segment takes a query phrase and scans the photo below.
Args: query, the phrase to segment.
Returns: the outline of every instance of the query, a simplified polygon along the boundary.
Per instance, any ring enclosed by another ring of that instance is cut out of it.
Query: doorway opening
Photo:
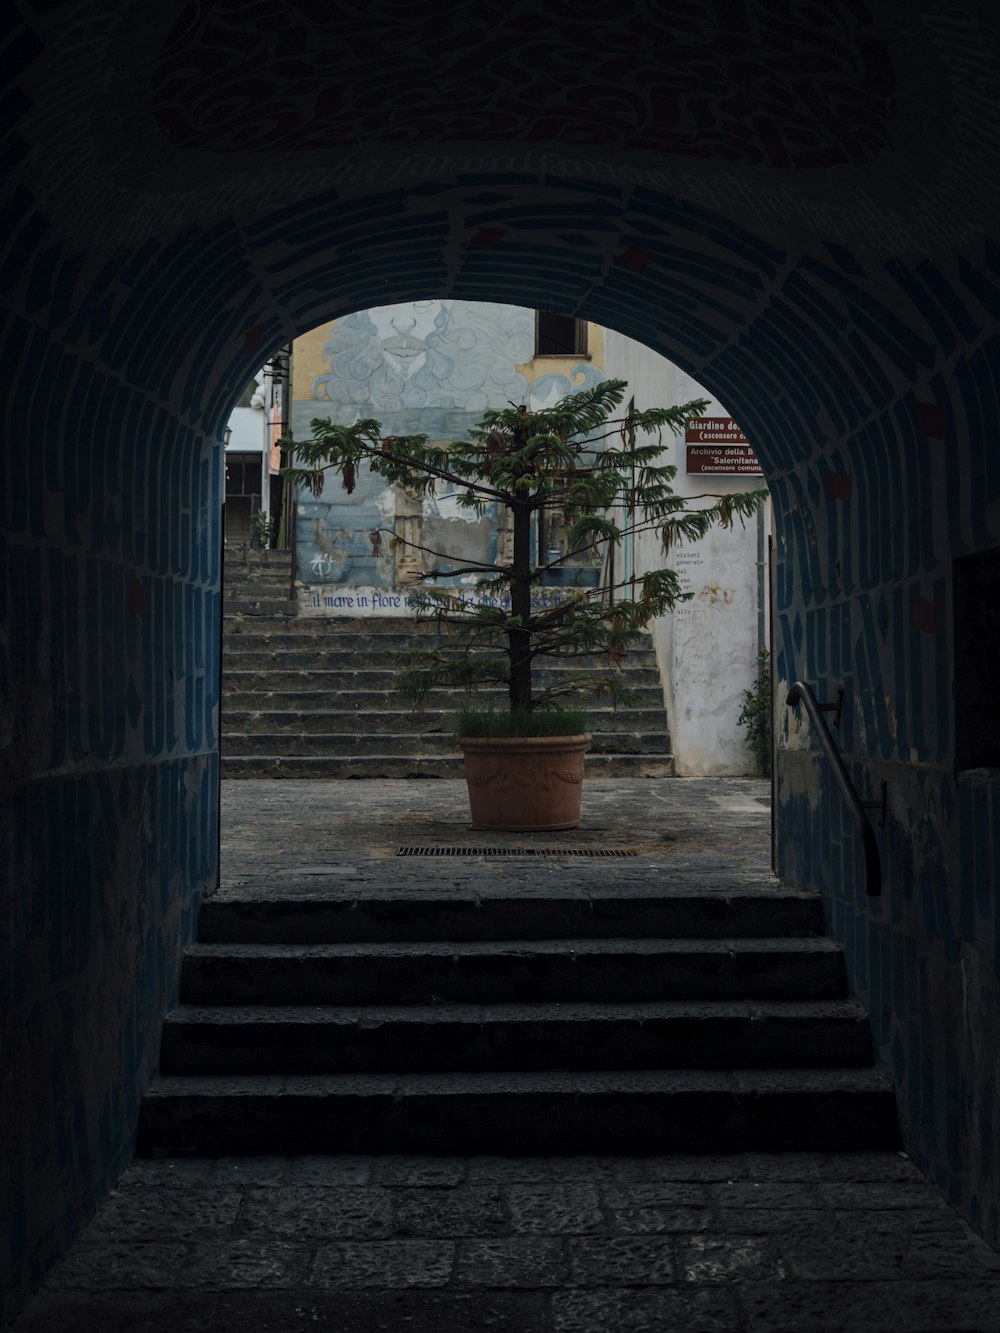
[[[449,746],[443,710],[435,712],[434,729],[408,727],[426,753],[406,753],[388,715],[404,715],[404,701],[392,698],[389,637],[363,638],[367,628],[412,622],[411,593],[431,577],[435,586],[462,584],[441,565],[440,552],[455,543],[464,558],[489,563],[507,555],[511,537],[500,514],[471,515],[456,508],[453,493],[415,496],[372,471],[358,476],[350,491],[331,477],[318,494],[289,487],[279,471],[290,455],[277,441],[307,437],[317,417],[345,425],[365,416],[381,420],[386,435],[418,431],[437,443],[461,438],[487,408],[523,401],[536,408],[608,378],[623,378],[640,406],[705,398],[704,414],[683,438],[664,436],[664,454],[676,469],[675,491],[697,504],[762,483],[753,450],[727,411],[680,368],[619,333],[573,318],[578,357],[540,351],[548,312],[484,302],[416,301],[362,311],[328,322],[299,337],[282,355],[280,381],[266,364],[230,422],[229,473],[245,478],[230,504],[258,482],[253,461],[235,451],[255,410],[262,442],[255,464],[271,468],[271,510],[280,488],[281,506],[264,543],[229,550],[227,597],[234,613],[227,626],[223,713],[224,773],[313,777],[459,775],[461,758]],[[755,770],[738,719],[742,691],[753,682],[760,653],[769,646],[769,594],[764,537],[769,521],[762,509],[757,519],[665,553],[647,533],[632,533],[628,513],[615,515],[627,534],[612,562],[593,548],[569,549],[573,514],[556,511],[534,525],[532,543],[549,564],[539,580],[541,593],[588,590],[609,581],[615,597],[635,597],[645,571],[670,563],[676,569],[684,600],[653,624],[649,647],[647,716],[610,743],[619,747],[609,766],[651,776],[748,776]],[[351,654],[337,647],[337,633],[384,670],[368,690],[350,690]],[[322,706],[345,691],[354,706],[336,710]],[[369,534],[380,527],[390,537],[377,552]]]

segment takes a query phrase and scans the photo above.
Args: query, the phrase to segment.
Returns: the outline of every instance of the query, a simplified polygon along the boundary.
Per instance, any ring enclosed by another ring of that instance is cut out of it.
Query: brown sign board
[[[686,470],[688,474],[740,474],[761,475],[760,465],[749,443],[734,420],[728,417],[703,417],[690,422],[685,432],[686,452]]]

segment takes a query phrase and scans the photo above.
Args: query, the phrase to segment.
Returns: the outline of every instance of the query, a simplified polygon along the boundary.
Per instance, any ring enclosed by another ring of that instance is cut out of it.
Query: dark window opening
[[[997,664],[1000,660],[1000,551],[1000,547],[955,560],[953,566],[955,771],[981,767],[1000,768],[1000,677]]]
[[[546,311],[536,311],[536,324],[535,354],[539,356],[545,355],[560,356],[576,356],[585,355],[587,350],[586,331],[586,321]]]
[[[237,453],[227,453],[225,462],[226,472],[226,499],[238,497],[259,497],[261,493],[262,461],[260,453]]]

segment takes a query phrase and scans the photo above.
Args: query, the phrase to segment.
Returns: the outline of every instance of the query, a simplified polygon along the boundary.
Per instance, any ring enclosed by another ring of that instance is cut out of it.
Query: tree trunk
[[[511,597],[511,614],[521,618],[523,627],[527,625],[531,614],[531,509],[529,503],[516,503],[513,509],[513,547]],[[532,702],[531,656],[531,640],[527,628],[508,630],[510,662],[509,698],[511,709],[530,709]]]

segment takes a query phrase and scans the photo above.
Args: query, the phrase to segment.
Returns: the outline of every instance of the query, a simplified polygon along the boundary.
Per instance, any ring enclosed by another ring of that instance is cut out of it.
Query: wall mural
[[[536,409],[600,381],[604,373],[589,361],[570,363],[566,374],[554,370],[536,376],[529,369],[534,349],[535,311],[524,307],[448,300],[424,300],[359,311],[335,322],[323,350],[330,369],[312,381],[312,398],[295,400],[292,425],[299,438],[308,433],[311,419],[326,416],[343,425],[371,415],[390,433],[423,433],[434,439],[461,438],[485,410],[527,401]],[[298,507],[297,579],[308,587],[302,609],[330,613],[385,613],[383,601],[373,590],[398,588],[414,582],[424,566],[410,552],[372,556],[368,532],[385,525],[411,540],[449,550],[467,560],[492,561],[496,558],[496,517],[490,513],[481,517],[456,506],[445,485],[416,505],[364,468],[350,496],[330,473],[320,498],[302,491]],[[436,563],[447,581],[449,564]],[[346,594],[343,588],[366,589],[359,594]]]
[[[358,312],[336,322],[323,353],[330,358],[330,372],[318,377],[312,385],[313,397],[330,400],[340,414],[356,411],[396,411],[406,408],[446,408],[478,413],[488,408],[526,400],[527,379],[515,368],[533,356],[534,314],[524,308],[449,301],[419,301]]]
[[[398,412],[405,408],[437,408],[462,411],[477,416],[487,409],[530,400],[536,406],[548,404],[573,389],[588,387],[603,378],[598,370],[585,361],[573,365],[570,375],[555,372],[528,378],[517,367],[530,361],[534,353],[534,311],[523,307],[456,301],[416,301],[358,312],[337,321],[324,348],[331,370],[313,380],[312,397],[330,401],[335,420],[351,421],[366,413]]]

